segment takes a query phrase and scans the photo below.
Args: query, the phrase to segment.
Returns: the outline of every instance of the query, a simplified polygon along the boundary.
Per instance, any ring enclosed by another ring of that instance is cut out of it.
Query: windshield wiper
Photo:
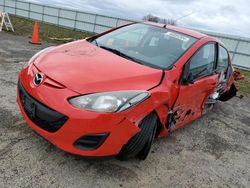
[[[130,56],[129,56],[126,54],[116,49],[111,48],[106,46],[99,46],[99,47],[109,51],[115,54],[125,58],[133,61],[140,64],[144,65],[145,64],[141,61]]]
[[[96,45],[96,46],[100,46],[99,45],[96,39],[95,39],[90,42],[93,42],[94,41]]]

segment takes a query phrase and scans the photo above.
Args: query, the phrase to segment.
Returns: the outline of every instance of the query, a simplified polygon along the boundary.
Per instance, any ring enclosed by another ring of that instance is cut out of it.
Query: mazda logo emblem
[[[40,73],[36,73],[38,74],[35,74],[33,81],[33,83],[37,86],[39,86],[43,81],[43,75]]]

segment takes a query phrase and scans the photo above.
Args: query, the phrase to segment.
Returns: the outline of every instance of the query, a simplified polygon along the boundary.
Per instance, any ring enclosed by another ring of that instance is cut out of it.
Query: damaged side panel
[[[232,84],[231,85],[231,86],[229,90],[225,92],[220,96],[218,100],[223,101],[227,101],[231,99],[236,96],[237,92],[237,89],[234,83]]]
[[[235,72],[232,72],[230,81],[229,82],[228,86],[229,86],[227,90],[221,94],[218,100],[223,101],[227,101],[231,99],[236,96],[237,96],[237,92],[238,90],[235,85],[234,81],[243,80],[244,78],[244,76],[239,73],[241,72],[237,71],[233,71]]]

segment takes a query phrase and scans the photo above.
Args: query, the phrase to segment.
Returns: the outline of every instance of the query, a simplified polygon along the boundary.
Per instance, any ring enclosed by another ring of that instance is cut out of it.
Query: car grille
[[[18,91],[22,106],[26,114],[32,122],[42,129],[49,132],[53,133],[59,130],[65,123],[68,119],[68,117],[46,106],[29,95],[22,85],[20,81],[19,80],[18,87]]]

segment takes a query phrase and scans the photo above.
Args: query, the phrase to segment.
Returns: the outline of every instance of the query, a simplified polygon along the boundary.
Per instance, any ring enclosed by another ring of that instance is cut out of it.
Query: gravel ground
[[[37,51],[52,44],[44,44],[41,46],[33,46],[27,43],[29,39],[22,37],[18,37],[2,32],[0,34],[0,187],[134,187],[237,187],[250,187],[250,98],[239,99],[235,98],[228,102],[224,103],[219,103],[212,112],[190,124],[184,128],[179,129],[166,138],[161,139],[155,142],[150,155],[145,161],[139,161],[135,159],[124,162],[118,161],[112,158],[107,160],[92,161],[76,156],[61,151],[37,135],[26,125],[21,116],[15,101],[17,76],[24,63]]]

